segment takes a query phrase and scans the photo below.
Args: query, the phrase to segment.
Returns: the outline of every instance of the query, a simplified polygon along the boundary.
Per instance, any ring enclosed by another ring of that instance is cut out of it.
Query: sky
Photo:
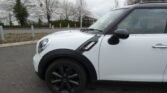
[[[114,8],[114,1],[116,0],[85,0],[87,4],[88,9],[95,15],[98,17],[101,17],[102,16],[109,11],[112,10],[113,6]],[[125,2],[125,0],[119,0],[120,6],[121,8]]]
[[[87,9],[92,12],[92,14],[96,17],[101,17],[102,16],[109,11],[114,7],[114,1],[116,0],[85,0]],[[124,0],[118,0],[120,4],[121,7],[124,3],[126,1]],[[76,0],[70,0],[68,1],[76,2]],[[4,0],[0,0],[1,1],[6,1]]]
[[[99,18],[106,14],[108,12],[112,10],[114,6],[115,2],[115,0],[84,0],[86,3],[86,7],[91,13],[92,17]],[[5,1],[8,1],[6,0],[0,0],[0,4],[1,5],[0,8],[0,12],[1,16],[0,14],[0,20],[1,20],[8,17],[7,15],[6,17],[6,13],[8,13],[7,11],[5,14],[4,8],[3,10],[2,5],[5,6],[5,5],[1,3],[1,1],[3,1],[5,4]],[[120,4],[120,7],[124,5],[123,4],[125,3],[125,0],[118,0]],[[75,2],[78,0],[67,0],[70,1]]]
[[[114,5],[115,0],[84,0],[86,3],[86,8],[90,11],[91,11],[94,16],[99,18],[100,17],[107,13],[108,11],[113,10],[111,9],[115,6]],[[118,0],[120,4],[120,7],[122,7],[125,2],[125,0]],[[76,2],[76,0],[70,0],[68,1]]]

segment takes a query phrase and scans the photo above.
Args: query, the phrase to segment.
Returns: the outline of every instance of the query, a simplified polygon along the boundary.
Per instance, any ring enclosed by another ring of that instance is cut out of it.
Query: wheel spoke
[[[61,75],[56,72],[52,72],[53,75],[59,78],[62,78],[62,75]]]
[[[80,84],[76,81],[71,80],[69,81],[72,85],[73,84],[78,86]]]
[[[78,71],[72,67],[69,66],[65,64],[61,64],[63,65],[56,66],[52,72],[51,73],[52,76],[50,76],[50,82],[56,91],[59,91],[61,93],[73,93],[76,88],[79,87],[80,84],[79,79],[80,79],[79,77],[79,73],[77,73]]]
[[[59,83],[63,80],[52,80],[51,82],[52,84],[57,83]]]
[[[72,79],[78,76],[78,74],[74,74],[67,77],[70,79]]]

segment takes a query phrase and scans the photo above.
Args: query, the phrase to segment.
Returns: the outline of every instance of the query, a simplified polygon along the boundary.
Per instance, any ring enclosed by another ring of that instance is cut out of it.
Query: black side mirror
[[[114,35],[121,39],[127,39],[129,36],[129,32],[125,29],[119,29],[115,31],[113,35]]]
[[[119,44],[121,38],[122,39],[127,39],[129,36],[129,32],[125,29],[119,29],[115,31],[112,36],[108,41],[108,43],[114,45]]]

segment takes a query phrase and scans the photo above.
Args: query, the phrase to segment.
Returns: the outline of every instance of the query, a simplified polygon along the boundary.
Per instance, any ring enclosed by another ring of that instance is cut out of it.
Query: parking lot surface
[[[40,80],[36,75],[34,72],[34,69],[32,63],[32,58],[35,52],[35,45],[24,45],[26,46],[21,46],[4,48],[0,48],[0,93],[51,93],[47,87],[44,81]],[[167,93],[167,84],[125,84],[109,83],[99,82],[101,83],[96,83],[93,88],[86,89],[86,93]]]

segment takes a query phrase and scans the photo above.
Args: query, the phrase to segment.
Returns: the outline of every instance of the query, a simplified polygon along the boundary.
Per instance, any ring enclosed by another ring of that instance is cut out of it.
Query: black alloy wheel
[[[61,59],[63,60],[59,60],[55,61],[52,65],[50,65],[47,71],[45,76],[46,78],[47,83],[49,87],[53,92],[54,93],[82,93],[84,90],[86,83],[86,74],[84,70],[76,61],[69,60],[65,60]]]

